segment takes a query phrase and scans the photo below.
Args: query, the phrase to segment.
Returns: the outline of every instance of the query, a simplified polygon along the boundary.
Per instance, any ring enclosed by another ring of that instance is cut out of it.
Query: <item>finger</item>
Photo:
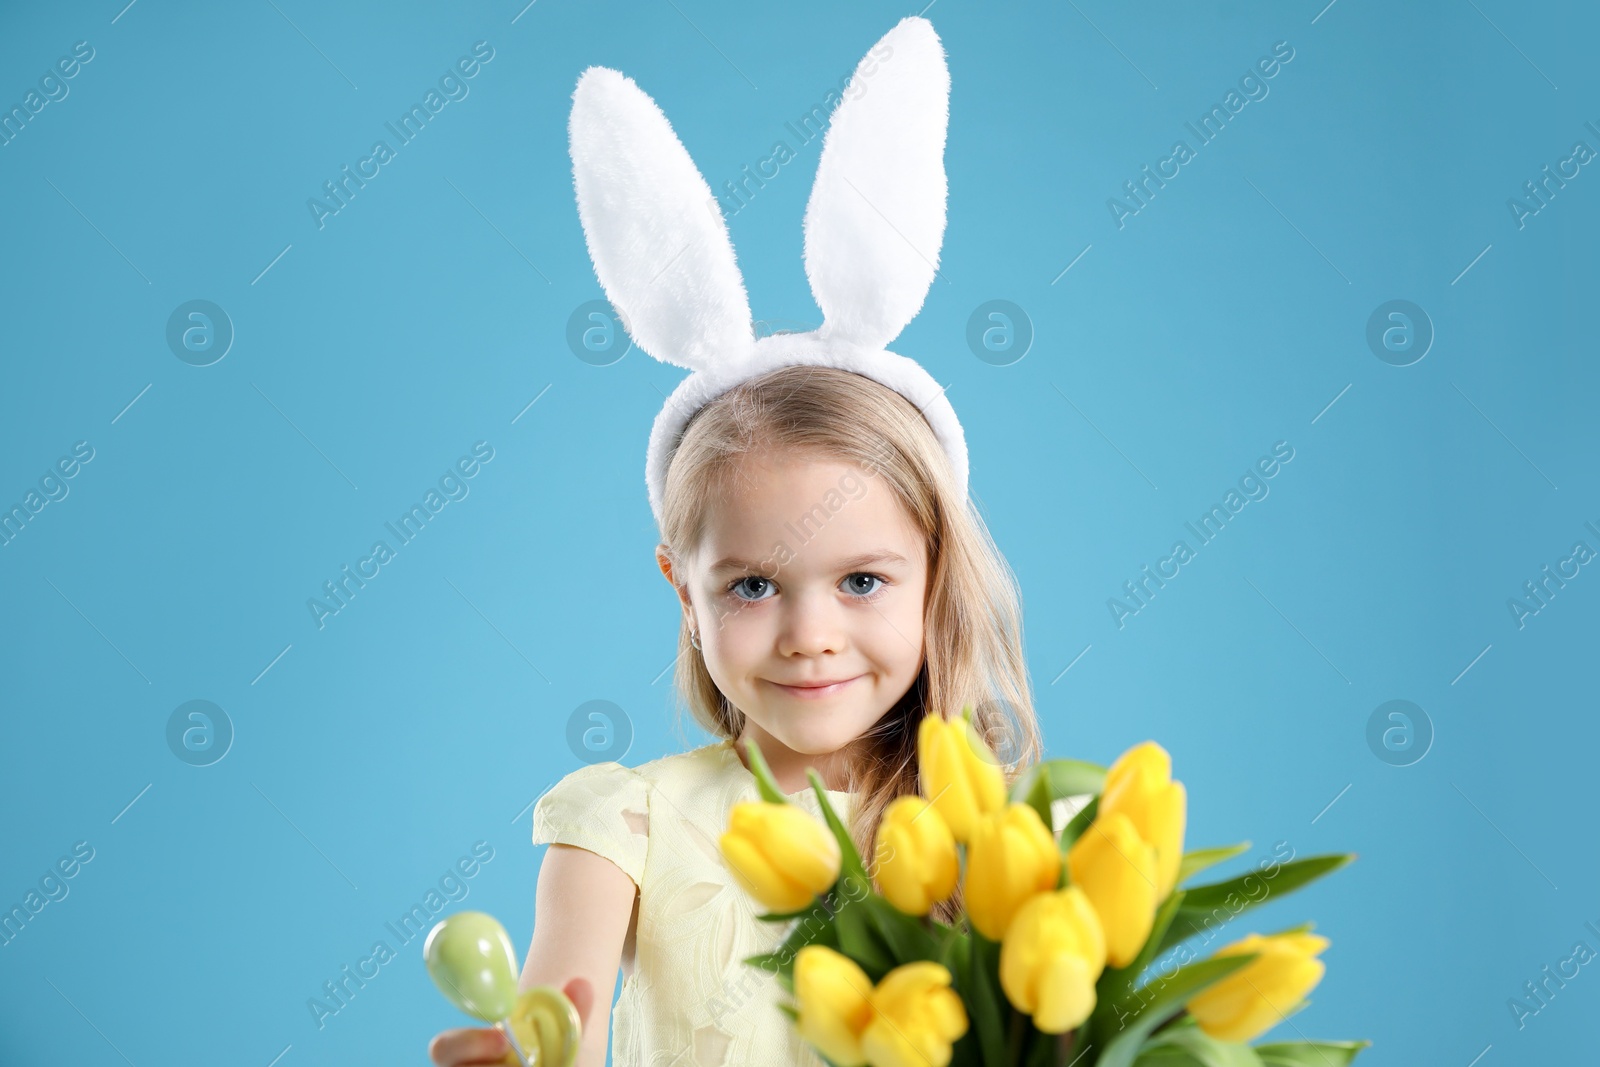
[[[592,984],[584,977],[574,977],[563,988],[563,992],[572,1002],[578,1013],[580,1020],[580,1027],[586,1027],[594,1004],[594,992]]]
[[[457,1028],[438,1033],[429,1043],[429,1058],[439,1067],[460,1067],[471,1064],[494,1064],[500,1062],[510,1049],[502,1030],[491,1028]]]

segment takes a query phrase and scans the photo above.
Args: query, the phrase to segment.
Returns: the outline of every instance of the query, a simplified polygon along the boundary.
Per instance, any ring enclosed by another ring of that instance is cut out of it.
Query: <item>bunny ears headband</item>
[[[834,107],[804,219],[804,267],[824,322],[817,330],[755,338],[746,291],[725,223],[707,184],[657,104],[628,77],[610,68],[590,67],[578,78],[568,129],[578,209],[590,256],[603,289],[634,342],[652,357],[693,371],[676,388],[653,423],[645,474],[650,504],[659,525],[668,462],[688,421],[704,404],[744,381],[779,367],[801,364],[828,366],[861,374],[897,391],[920,409],[948,456],[961,495],[966,495],[968,459],[962,428],[943,390],[918,362],[885,349],[920,310],[936,272],[945,227],[947,186],[943,160],[948,114],[949,75],[940,41],[927,19],[907,16],[883,37],[857,67],[850,85],[863,87]]]

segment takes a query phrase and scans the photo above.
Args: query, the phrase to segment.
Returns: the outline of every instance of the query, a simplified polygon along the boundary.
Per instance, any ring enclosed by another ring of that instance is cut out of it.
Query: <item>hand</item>
[[[446,1030],[435,1035],[429,1045],[429,1058],[439,1067],[467,1067],[471,1065],[492,1065],[496,1067],[517,1067],[518,1061],[503,1031],[495,1027],[464,1028]],[[573,1003],[579,1015],[580,1026],[586,1027],[593,1008],[594,994],[592,986],[586,978],[572,978],[561,990]]]

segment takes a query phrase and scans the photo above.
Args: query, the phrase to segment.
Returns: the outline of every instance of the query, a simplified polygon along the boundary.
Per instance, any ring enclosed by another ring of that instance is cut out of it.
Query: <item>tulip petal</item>
[[[862,1035],[862,1050],[873,1067],[946,1067],[953,1055],[951,1042],[965,1032],[966,1017],[957,995],[950,988],[951,974],[943,965],[929,961],[915,961],[892,969],[878,984],[871,997],[874,1014]]]
[[[1102,795],[1113,792],[1114,788],[1121,784],[1125,776],[1140,773],[1153,775],[1153,784],[1161,784],[1170,780],[1170,756],[1165,749],[1153,740],[1147,740],[1128,749],[1115,760],[1108,769],[1102,791]]]
[[[1002,940],[1017,911],[1031,896],[1054,889],[1059,881],[1061,858],[1053,836],[1032,806],[1014,802],[998,813],[979,818],[968,851],[965,902],[969,920],[987,939]]]
[[[769,810],[760,831],[759,847],[788,880],[819,893],[828,888],[837,880],[841,862],[840,849],[831,832],[805,810],[796,805],[766,805]]]
[[[957,841],[969,841],[977,816],[997,812],[1006,805],[1005,774],[993,754],[971,724],[964,719],[947,720],[931,714],[924,716],[918,727],[918,754],[921,791],[942,815]]]
[[[861,1067],[868,1062],[861,1047],[860,1036],[872,1018],[870,1000],[871,981],[854,961],[827,946],[807,945],[800,950],[795,959],[794,982],[798,1010],[797,1029],[802,1037],[841,1067]]]
[[[1256,958],[1190,999],[1186,1006],[1204,1032],[1223,1041],[1249,1041],[1270,1029],[1321,980],[1326,967],[1316,956],[1330,944],[1326,937],[1305,932],[1267,936],[1251,934],[1216,951],[1217,958],[1254,951]]]
[[[771,912],[782,913],[797,911],[809,904],[815,896],[780,877],[757,846],[747,838],[727,832],[720,839],[721,850],[729,870],[742,889]]]
[[[1069,953],[1057,953],[1048,959],[1039,974],[1038,1007],[1033,1016],[1034,1025],[1043,1033],[1060,1034],[1079,1025],[1091,1014],[1096,1002],[1095,985],[1088,965],[1082,957]]]
[[[1108,963],[1116,967],[1125,966],[1135,958],[1151,932],[1156,904],[1155,850],[1143,840],[1123,813],[1100,814],[1069,850],[1068,864],[1071,883],[1081,887],[1099,916],[1105,937]]]

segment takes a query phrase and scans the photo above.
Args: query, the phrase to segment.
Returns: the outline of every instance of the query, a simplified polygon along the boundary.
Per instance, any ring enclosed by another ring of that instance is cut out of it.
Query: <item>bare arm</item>
[[[594,1003],[586,1019],[576,1067],[604,1067],[608,1048],[611,1008],[625,940],[629,932],[637,889],[630,877],[609,860],[582,848],[556,843],[549,846],[542,861],[537,884],[534,933],[519,982],[519,990],[542,984],[561,988],[574,978],[585,978],[594,992]]]

